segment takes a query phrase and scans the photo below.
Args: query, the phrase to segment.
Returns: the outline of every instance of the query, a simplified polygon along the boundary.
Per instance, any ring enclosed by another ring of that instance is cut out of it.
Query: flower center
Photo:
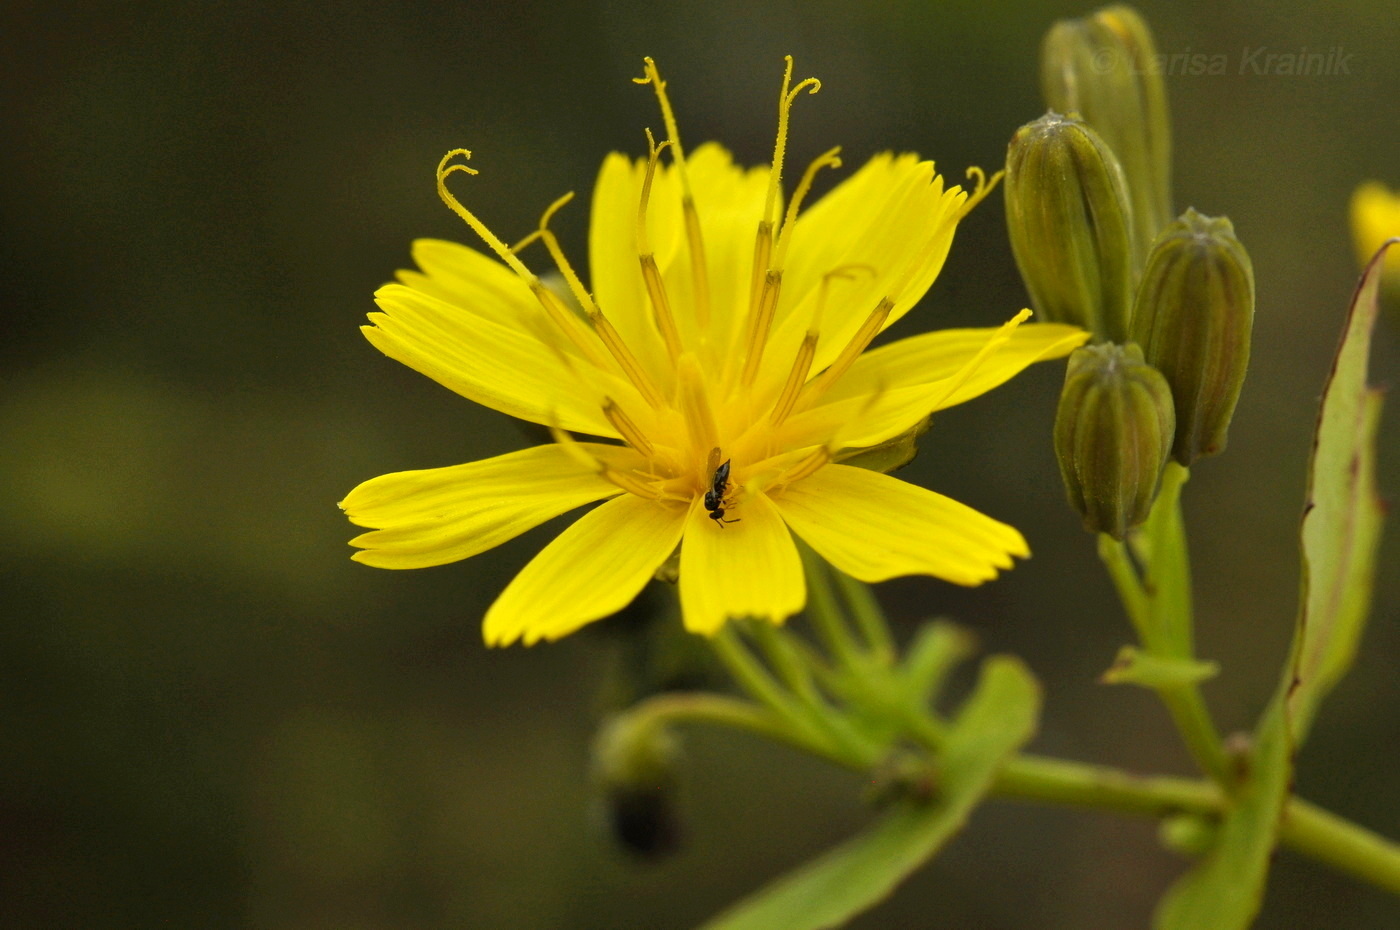
[[[646,365],[613,325],[580,279],[549,226],[552,216],[574,197],[570,192],[544,211],[536,231],[509,248],[450,192],[445,181],[455,172],[478,173],[455,158],[472,156],[465,148],[449,152],[438,165],[437,182],[440,197],[527,284],[548,318],[550,339],[562,363],[578,374],[581,388],[590,391],[618,437],[646,460],[646,468],[624,467],[594,453],[556,427],[554,438],[581,462],[632,494],[660,500],[702,501],[713,515],[741,506],[746,492],[777,489],[811,475],[831,460],[837,449],[836,436],[817,446],[785,439],[784,424],[813,405],[846,373],[884,327],[899,300],[926,264],[938,240],[902,268],[881,270],[864,263],[841,264],[820,277],[814,299],[801,301],[811,315],[790,362],[765,359],[778,312],[787,258],[799,212],[820,169],[840,167],[839,147],[825,152],[807,167],[784,211],[780,206],[781,184],[792,105],[802,92],[816,93],[822,85],[814,78],[792,82],[793,60],[788,55],[778,102],[778,126],[763,205],[755,233],[747,305],[728,333],[715,331],[714,283],[676,117],[655,61],[644,58],[644,75],[634,82],[653,87],[667,136],[659,144],[647,129],[648,153],[637,205],[635,251],[652,325],[665,353],[665,364]],[[679,186],[690,286],[687,326],[681,327],[649,234],[648,211],[662,151],[668,149]],[[883,282],[883,294],[834,357],[827,348],[816,372],[823,320],[832,283],[866,277]],[[544,245],[577,306],[576,310],[528,269],[517,254],[537,240]],[[991,188],[978,171],[976,191],[948,221],[954,223]]]

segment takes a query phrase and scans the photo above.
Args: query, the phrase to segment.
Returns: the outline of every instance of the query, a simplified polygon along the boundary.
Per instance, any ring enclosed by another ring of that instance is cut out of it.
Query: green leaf
[[[1195,684],[1213,677],[1219,673],[1219,663],[1195,659],[1167,657],[1150,654],[1129,645],[1121,648],[1112,666],[1104,672],[1099,681],[1106,684],[1134,684],[1154,689],[1168,687]]]
[[[1381,393],[1366,383],[1372,330],[1378,311],[1378,291],[1386,247],[1382,247],[1364,272],[1352,300],[1346,327],[1323,395],[1314,442],[1307,497],[1301,530],[1303,559],[1301,603],[1293,670],[1295,684],[1286,706],[1295,742],[1301,745],[1322,697],[1343,677],[1353,663],[1369,611],[1383,511],[1375,486],[1375,441],[1381,406]]]
[[[930,418],[926,416],[915,425],[901,434],[874,446],[839,450],[834,458],[836,462],[889,474],[913,461],[917,453],[917,439],[929,430]]]
[[[1262,902],[1269,864],[1292,781],[1293,756],[1323,696],[1350,667],[1366,619],[1382,513],[1374,482],[1375,433],[1380,409],[1380,394],[1366,385],[1370,338],[1377,312],[1377,291],[1384,246],[1363,274],[1323,397],[1314,445],[1307,506],[1302,527],[1303,567],[1302,604],[1286,674],[1258,727],[1242,781],[1221,824],[1218,840],[1206,857],[1169,892],[1158,909],[1154,926],[1159,930],[1242,930],[1250,925]]]
[[[1256,734],[1254,748],[1247,758],[1247,770],[1242,784],[1220,826],[1216,843],[1203,859],[1167,893],[1154,916],[1154,930],[1243,930],[1250,925],[1262,901],[1269,865],[1292,780],[1292,754],[1284,706],[1284,689],[1280,689],[1268,708]]]
[[[1004,765],[1034,732],[1040,704],[1039,686],[1022,663],[1013,657],[993,656],[984,663],[977,686],[949,730],[940,761],[937,800],[927,803],[904,802],[890,811],[865,832],[826,853],[724,912],[705,926],[704,930],[817,930],[837,926],[884,899],[906,877],[937,852],[955,835],[990,788]]]

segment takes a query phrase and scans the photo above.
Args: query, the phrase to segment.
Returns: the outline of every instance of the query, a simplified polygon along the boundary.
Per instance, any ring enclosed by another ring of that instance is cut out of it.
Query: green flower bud
[[[1170,451],[1175,424],[1171,391],[1162,375],[1145,362],[1139,346],[1105,344],[1078,348],[1070,357],[1054,426],[1054,445],[1070,503],[1082,514],[1086,530],[1108,534],[1121,541],[1129,530],[1144,521],[1149,513]]]
[[[1204,855],[1214,847],[1219,835],[1219,823],[1217,819],[1194,814],[1179,814],[1165,818],[1160,824],[1158,832],[1160,842],[1166,848],[1189,858],[1197,858]]]
[[[676,747],[671,735],[652,721],[623,714],[607,722],[595,738],[593,748],[593,780],[600,793],[608,825],[620,844],[634,854],[655,859],[671,852],[677,847],[679,830],[674,808]]]
[[[1009,235],[1015,259],[1036,311],[1049,321],[1071,323],[1093,331],[1098,340],[1125,342],[1135,267],[1130,209],[1122,172],[1110,148],[1083,121],[1051,113],[1018,129],[1008,148],[1005,183],[1005,200]]]
[[[1190,209],[1165,228],[1151,249],[1137,295],[1131,327],[1132,338],[1142,346],[1145,358],[1167,378],[1175,401],[1178,427],[1172,455],[1188,468],[1197,458],[1222,452],[1248,365],[1255,296],[1251,261],[1227,218],[1209,218]]]
[[[1118,158],[1124,172],[1136,226],[1135,243],[1143,252],[1172,217],[1170,190],[1170,124],[1165,88],[1155,44],[1145,21],[1132,7],[1111,5],[1086,18],[1056,22],[1042,42],[1042,88],[1048,106],[1061,112],[1076,113],[1098,132]]]

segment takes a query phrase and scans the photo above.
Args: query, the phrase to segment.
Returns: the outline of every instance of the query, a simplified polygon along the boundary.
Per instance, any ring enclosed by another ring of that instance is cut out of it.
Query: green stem
[[[1400,896],[1400,845],[1295,796],[1285,810],[1280,839],[1283,846],[1395,894]]]
[[[1111,768],[1028,755],[1018,756],[1007,765],[993,787],[994,796],[1155,818],[1181,813],[1222,815],[1227,804],[1218,786],[1205,781],[1160,776],[1142,777]],[[1283,847],[1389,892],[1400,895],[1400,844],[1294,796],[1285,807],[1279,839]]]
[[[855,758],[873,759],[881,753],[880,748],[853,726],[847,718],[831,706],[816,687],[813,678],[813,668],[798,649],[792,636],[769,622],[760,620],[750,625],[748,629],[793,695],[803,706],[804,713],[814,727],[820,729]]]
[[[1228,788],[1233,787],[1233,779],[1220,737],[1199,690],[1194,684],[1158,688],[1157,693],[1167,709],[1189,752],[1203,771],[1219,784]]]
[[[860,673],[865,667],[861,650],[848,628],[836,601],[826,565],[816,554],[803,547],[803,559],[806,571],[808,594],[808,608],[806,613],[823,645],[839,667]]]
[[[1159,819],[1183,812],[1217,817],[1224,812],[1227,802],[1218,786],[1207,781],[1166,776],[1140,776],[1109,767],[1025,754],[1010,760],[991,789],[995,797]],[[1280,834],[1281,846],[1382,889],[1400,896],[1400,845],[1295,796],[1286,806]],[[774,711],[740,700],[716,695],[675,693],[650,697],[628,711],[642,723],[655,725],[701,723],[731,727],[772,739],[860,773],[868,772],[872,762],[839,749],[823,736],[813,737],[797,729]]]
[[[706,693],[668,693],[649,697],[628,709],[625,714],[642,726],[666,726],[674,724],[706,724],[742,730],[776,741],[843,766],[851,765],[851,761],[846,755],[832,752],[828,741],[807,739],[801,732],[786,724],[783,718],[769,709],[738,699]]]
[[[896,651],[886,617],[869,586],[854,579],[837,570],[831,569],[837,584],[875,661],[884,666],[892,665],[896,657]]]
[[[1099,534],[1098,539],[1098,552],[1113,583],[1126,613],[1144,649],[1151,651],[1156,638],[1153,631],[1151,603],[1131,562],[1125,544],[1106,534]]]
[[[761,621],[751,625],[748,629],[754,639],[788,688],[801,701],[822,712],[830,712],[829,707],[816,689],[811,670],[805,663],[803,658],[784,637],[772,623]]]
[[[1155,544],[1148,556],[1152,562],[1148,576],[1173,578],[1174,584],[1160,584],[1149,593],[1133,565],[1126,544],[1101,533],[1098,542],[1099,553],[1144,649],[1150,653],[1181,659],[1192,659],[1189,575],[1185,563],[1185,539],[1179,523],[1179,492],[1186,470],[1169,471],[1174,480],[1166,481],[1157,505],[1170,508],[1172,512],[1153,518],[1164,522],[1164,529],[1156,534]],[[1191,684],[1155,688],[1199,768],[1227,788],[1231,783],[1230,767],[1218,732],[1197,685]],[[1162,564],[1173,563],[1170,572],[1161,571]]]
[[[879,749],[841,728],[830,726],[831,717],[811,706],[802,703],[781,687],[745,647],[731,625],[727,625],[710,639],[714,650],[741,688],[795,729],[803,742],[824,746],[820,754],[860,770],[874,764],[879,755]]]

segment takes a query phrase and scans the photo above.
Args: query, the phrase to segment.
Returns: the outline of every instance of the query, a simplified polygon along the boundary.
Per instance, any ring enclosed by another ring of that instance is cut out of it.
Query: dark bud
[[[643,858],[661,858],[677,849],[680,831],[674,803],[676,784],[675,762],[678,752],[675,742],[666,731],[652,722],[623,714],[606,723],[595,738],[593,750],[593,778],[601,796],[607,823],[617,841],[624,849]]]

